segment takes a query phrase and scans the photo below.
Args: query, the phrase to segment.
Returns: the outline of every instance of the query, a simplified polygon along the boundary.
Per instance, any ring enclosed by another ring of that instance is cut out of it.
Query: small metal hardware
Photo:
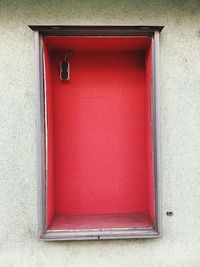
[[[174,215],[172,211],[167,211],[166,214],[168,216],[173,216]]]
[[[60,79],[64,81],[66,81],[70,79],[70,65],[68,61],[67,62],[67,57],[73,53],[70,51],[68,51],[65,55],[64,61],[60,62]]]

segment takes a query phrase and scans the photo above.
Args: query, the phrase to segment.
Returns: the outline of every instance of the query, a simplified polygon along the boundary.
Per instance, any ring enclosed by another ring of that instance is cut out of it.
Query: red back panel
[[[146,112],[150,112],[150,108],[145,108],[146,99],[149,95],[145,75],[145,51],[131,51],[131,43],[141,44],[142,50],[150,43],[148,38],[139,39],[127,39],[127,43],[121,38],[111,39],[115,49],[111,50],[109,37],[101,39],[102,51],[96,38],[88,38],[88,50],[85,43],[81,49],[81,39],[86,42],[86,38],[59,39],[59,37],[53,37],[44,41],[51,59],[45,63],[51,65],[51,71],[47,80],[51,78],[52,86],[46,89],[52,91],[52,106],[47,105],[52,111],[48,111],[48,121],[52,121],[53,127],[52,137],[47,144],[54,147],[48,151],[53,154],[53,170],[55,193],[55,213],[60,215],[71,214],[94,214],[117,213],[128,213],[149,210],[148,185],[147,177],[153,177],[148,172],[152,171],[147,162],[151,157],[147,156],[147,143],[151,138],[150,123]],[[59,65],[67,50],[73,50],[73,55],[69,57],[70,67],[70,81],[61,81],[59,77]],[[59,49],[53,46],[59,43]]]

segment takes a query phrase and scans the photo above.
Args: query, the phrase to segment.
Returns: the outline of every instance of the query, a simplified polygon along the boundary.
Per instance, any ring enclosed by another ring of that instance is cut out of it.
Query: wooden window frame
[[[82,25],[84,26],[44,25],[32,25],[28,26],[34,31],[36,63],[36,96],[37,118],[37,165],[38,195],[38,230],[39,238],[43,240],[74,240],[119,239],[142,238],[154,238],[162,236],[161,194],[161,177],[160,154],[160,112],[159,101],[160,103],[159,92],[159,34],[163,27],[164,26],[133,26],[129,25],[125,26],[90,26]],[[46,225],[46,200],[47,164],[47,154],[46,113],[44,73],[43,51],[42,40],[43,36],[152,36],[152,119],[153,143],[154,177],[155,203],[155,229],[119,229],[76,231],[48,231]]]

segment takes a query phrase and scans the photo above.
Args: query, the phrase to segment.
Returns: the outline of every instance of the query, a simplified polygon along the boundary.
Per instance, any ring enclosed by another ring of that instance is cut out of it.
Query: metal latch
[[[70,80],[70,65],[68,59],[67,61],[68,56],[72,54],[72,51],[67,51],[69,52],[66,52],[65,56],[64,61],[60,62],[60,79],[65,81]]]

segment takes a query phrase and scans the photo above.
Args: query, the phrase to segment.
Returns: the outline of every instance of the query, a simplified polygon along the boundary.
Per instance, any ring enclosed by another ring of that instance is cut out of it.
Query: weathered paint
[[[1,218],[0,231],[0,266],[7,266],[117,266],[199,266],[200,258],[200,210],[199,206],[200,198],[200,137],[200,39],[200,1],[147,1],[135,2],[130,0],[120,1],[60,1],[0,1],[0,7],[0,101],[0,133],[0,178],[1,182],[0,193]],[[29,24],[107,24],[166,25],[161,34],[160,47],[161,54],[160,71],[161,103],[161,155],[163,186],[163,238],[155,240],[132,240],[58,242],[45,243],[37,240],[36,141],[35,75],[34,68],[34,51],[33,32],[26,26]],[[165,211],[172,211],[174,216],[167,216]]]

